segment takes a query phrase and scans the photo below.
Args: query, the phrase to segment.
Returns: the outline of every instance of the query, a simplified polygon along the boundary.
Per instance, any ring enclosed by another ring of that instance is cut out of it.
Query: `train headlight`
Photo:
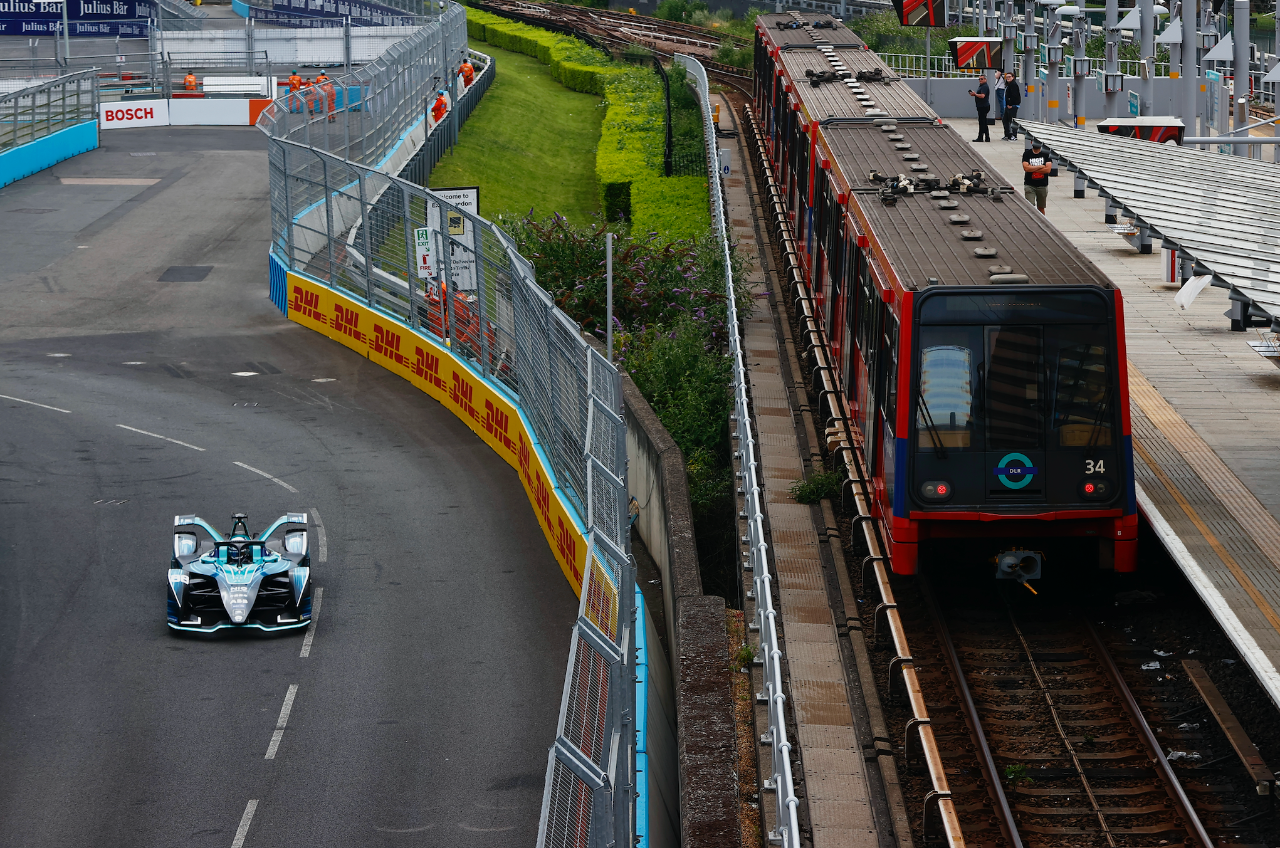
[[[1080,496],[1087,500],[1108,500],[1114,495],[1114,489],[1112,483],[1108,480],[1098,477],[1090,477],[1082,481],[1079,487]]]
[[[922,498],[927,501],[934,502],[945,502],[951,498],[953,491],[951,484],[947,481],[936,480],[934,481],[927,481],[922,484],[920,490]]]

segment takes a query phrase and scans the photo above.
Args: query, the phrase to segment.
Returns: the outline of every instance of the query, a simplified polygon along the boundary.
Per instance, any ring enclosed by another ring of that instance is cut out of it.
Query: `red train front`
[[[1023,580],[1038,576],[1042,557],[1067,568],[1090,562],[1125,572],[1135,568],[1137,526],[1121,292],[1032,206],[843,25],[826,15],[766,14],[757,19],[755,115],[761,126],[827,338],[838,363],[841,385],[862,440],[863,467],[874,482],[875,506],[895,573],[913,574],[922,555],[937,563],[964,551],[997,559],[997,575]]]

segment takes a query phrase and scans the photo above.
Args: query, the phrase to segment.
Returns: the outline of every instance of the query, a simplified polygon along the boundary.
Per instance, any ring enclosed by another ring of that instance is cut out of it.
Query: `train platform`
[[[1173,301],[1179,285],[1166,282],[1161,253],[1141,254],[1104,224],[1104,201],[1090,190],[1082,200],[1073,197],[1073,176],[1063,168],[1051,182],[1047,211],[1049,219],[1121,289],[1124,298],[1136,474],[1141,511],[1277,706],[1280,702],[1280,493],[1280,431],[1274,426],[1280,411],[1280,359],[1261,355],[1274,350],[1270,333],[1260,327],[1233,333],[1223,311],[1229,307],[1226,291],[1208,288],[1184,311]],[[1001,142],[997,132],[995,142],[971,144],[1007,180],[1021,185],[1023,142]],[[977,134],[977,119],[947,119],[968,140]]]

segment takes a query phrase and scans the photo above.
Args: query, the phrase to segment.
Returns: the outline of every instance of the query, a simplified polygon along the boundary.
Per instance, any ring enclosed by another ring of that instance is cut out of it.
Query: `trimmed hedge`
[[[617,63],[575,38],[511,20],[481,10],[467,8],[468,36],[506,50],[530,55],[550,67],[552,77],[569,89],[603,96],[609,102],[597,151],[596,171],[600,187],[602,209],[607,220],[628,219],[637,233],[655,232],[668,239],[696,238],[710,227],[706,179],[699,177],[663,177],[664,96],[661,81],[650,71]]]

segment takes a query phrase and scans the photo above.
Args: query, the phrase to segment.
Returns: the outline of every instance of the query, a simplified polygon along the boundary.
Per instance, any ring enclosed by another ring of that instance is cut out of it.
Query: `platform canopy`
[[[1079,172],[1102,196],[1111,199],[1137,226],[1148,228],[1153,239],[1161,239],[1164,247],[1176,248],[1183,259],[1194,260],[1196,276],[1210,275],[1214,286],[1232,289],[1231,299],[1249,303],[1254,318],[1271,317],[1273,331],[1280,332],[1280,165],[1207,151],[1069,128],[1054,124],[1019,121],[1028,134],[1042,143],[1070,170]]]

